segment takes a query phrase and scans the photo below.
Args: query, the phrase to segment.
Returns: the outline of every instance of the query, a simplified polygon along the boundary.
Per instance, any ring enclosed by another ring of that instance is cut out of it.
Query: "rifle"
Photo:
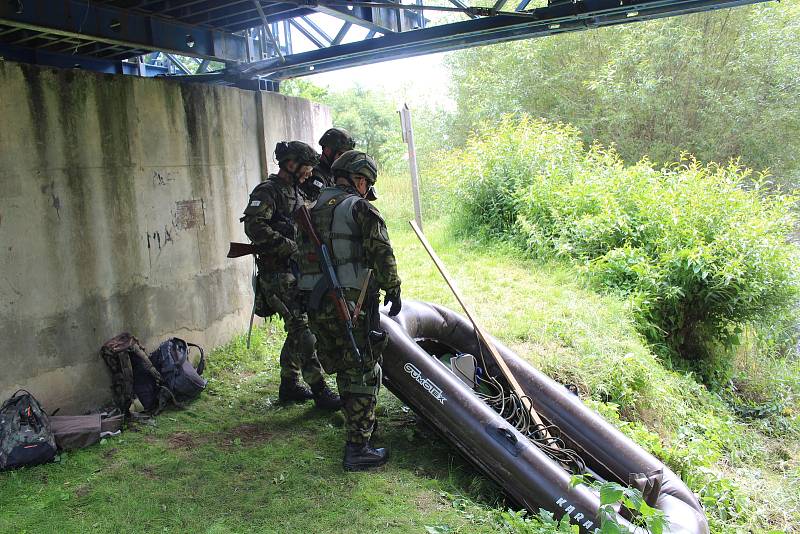
[[[230,242],[229,250],[227,256],[229,258],[237,258],[249,255],[260,255],[260,264],[270,266],[274,268],[281,268],[285,265],[274,257],[274,255],[269,255],[264,252],[264,249],[252,244],[234,242]],[[287,258],[286,262],[296,278],[299,278],[299,271],[296,261]]]
[[[255,255],[259,254],[258,249],[255,245],[251,244],[242,243],[234,242],[230,242],[230,246],[229,251],[227,255],[228,258],[236,258],[245,256],[250,255]]]
[[[322,242],[311,220],[309,211],[306,206],[302,206],[295,211],[294,217],[299,226],[314,245],[317,251],[317,259],[323,276],[318,285],[333,301],[337,315],[343,322],[347,336],[354,352],[360,362],[363,370],[364,362],[363,357],[356,344],[353,333],[353,318],[346,300],[343,289],[338,279],[330,253],[326,244]],[[319,288],[314,288],[313,293],[317,292]]]

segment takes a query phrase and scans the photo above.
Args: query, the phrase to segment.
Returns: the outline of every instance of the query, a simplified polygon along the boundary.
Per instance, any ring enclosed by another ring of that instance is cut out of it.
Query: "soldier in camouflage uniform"
[[[353,312],[362,287],[368,279],[366,302],[355,320],[354,337],[363,362],[354,353],[344,330],[343,321],[337,316],[332,299],[322,298],[314,310],[314,288],[325,287],[313,243],[303,234],[300,238],[301,279],[298,285],[309,304],[309,324],[317,339],[318,356],[327,373],[336,373],[338,390],[342,398],[347,437],[343,465],[346,470],[362,470],[382,465],[387,461],[387,450],[371,447],[370,438],[375,425],[375,406],[381,379],[381,354],[387,342],[385,332],[380,330],[379,289],[385,292],[385,304],[391,303],[390,315],[396,315],[401,309],[400,285],[395,258],[384,221],[376,208],[366,199],[374,197],[373,185],[377,177],[377,166],[372,158],[360,151],[347,151],[331,166],[336,185],[322,190],[316,203],[310,212],[312,222],[322,240],[329,248],[338,278]]]
[[[335,160],[345,152],[355,148],[355,142],[347,130],[333,127],[327,130],[322,136],[319,141],[322,151],[321,157],[319,162],[314,168],[312,177],[304,182],[301,187],[306,199],[311,202],[316,200],[322,188],[329,187],[334,185],[334,180],[331,171],[331,166]]]
[[[259,250],[257,257],[258,272],[256,294],[256,314],[265,317],[277,314],[282,317],[287,336],[280,354],[281,380],[278,399],[283,402],[314,400],[317,406],[324,409],[340,409],[341,399],[326,385],[315,351],[315,339],[308,327],[307,316],[298,297],[297,286],[296,228],[293,217],[294,211],[304,202],[297,187],[311,175],[313,166],[318,162],[318,154],[308,145],[298,141],[277,143],[274,155],[279,165],[279,172],[270,176],[253,190],[242,220],[247,235]],[[300,374],[311,387],[310,391],[300,383]]]

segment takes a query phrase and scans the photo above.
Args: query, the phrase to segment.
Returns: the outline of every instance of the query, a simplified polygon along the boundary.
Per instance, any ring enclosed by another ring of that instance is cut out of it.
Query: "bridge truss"
[[[205,82],[275,90],[280,80],[383,61],[507,41],[537,37],[738,6],[765,0],[3,0],[0,4],[0,56],[15,61],[145,76],[164,75]]]

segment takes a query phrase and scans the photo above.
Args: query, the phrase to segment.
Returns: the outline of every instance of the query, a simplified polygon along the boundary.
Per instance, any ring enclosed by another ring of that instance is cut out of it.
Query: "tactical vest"
[[[360,226],[356,222],[352,214],[354,203],[361,199],[358,195],[352,194],[335,187],[330,187],[322,190],[316,204],[310,211],[312,221],[322,242],[326,244],[331,254],[337,276],[342,287],[360,289],[367,273]],[[304,236],[300,249],[300,269],[302,273],[298,285],[300,290],[311,291],[323,277],[317,259],[318,255],[313,243]]]

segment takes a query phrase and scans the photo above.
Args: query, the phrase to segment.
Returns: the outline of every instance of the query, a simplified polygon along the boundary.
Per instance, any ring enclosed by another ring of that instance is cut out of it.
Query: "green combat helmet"
[[[354,149],[356,144],[350,133],[345,129],[333,127],[327,130],[322,136],[319,141],[319,145],[324,148],[326,147],[330,148],[335,152],[345,152]]]
[[[316,166],[319,162],[319,156],[313,148],[304,142],[298,141],[282,141],[276,144],[275,151],[275,157],[279,164],[287,160],[294,160],[301,166]]]
[[[358,174],[365,177],[369,186],[365,198],[371,201],[377,200],[377,193],[374,186],[377,180],[378,169],[375,160],[370,156],[364,152],[353,150],[349,150],[343,154],[335,161],[331,167],[331,171],[335,177],[343,176],[349,179],[351,174]]]

